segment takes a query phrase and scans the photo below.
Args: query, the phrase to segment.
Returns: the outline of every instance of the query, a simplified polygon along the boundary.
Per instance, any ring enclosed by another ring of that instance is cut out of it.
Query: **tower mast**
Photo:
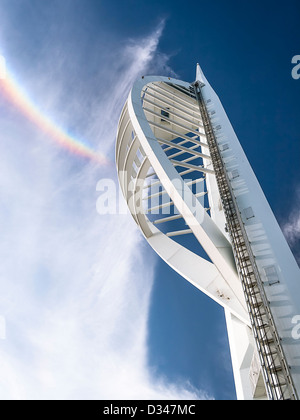
[[[219,99],[197,63],[196,81],[192,83],[164,77],[143,77],[134,84],[120,118],[117,137],[116,158],[120,185],[133,217],[151,246],[165,261],[186,279],[224,307],[237,395],[239,399],[298,399],[300,388],[300,343],[293,335],[293,320],[300,312],[300,271]],[[187,235],[195,238],[204,251],[196,251],[179,240]]]
[[[264,288],[263,280],[258,268],[241,214],[219,147],[205,103],[201,90],[206,85],[198,79],[202,79],[200,67],[197,63],[197,79],[194,84],[195,94],[198,102],[213,165],[219,192],[226,220],[226,224],[230,237],[236,264],[243,289],[251,322],[252,329],[268,395],[272,399],[295,399],[297,395],[285,354],[281,345],[280,339]]]

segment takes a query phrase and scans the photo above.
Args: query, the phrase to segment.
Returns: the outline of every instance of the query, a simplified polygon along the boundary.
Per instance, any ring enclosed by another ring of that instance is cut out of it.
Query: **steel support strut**
[[[191,85],[191,89],[195,92],[199,107],[215,174],[218,187],[226,219],[227,226],[231,241],[236,264],[240,279],[241,280],[252,328],[260,361],[268,398],[272,400],[298,399],[297,393],[293,384],[289,368],[280,341],[260,276],[245,228],[220,152],[201,90],[202,84],[197,81]]]

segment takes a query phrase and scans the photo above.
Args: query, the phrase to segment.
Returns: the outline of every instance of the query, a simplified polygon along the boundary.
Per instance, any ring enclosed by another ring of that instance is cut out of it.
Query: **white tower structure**
[[[142,77],[134,84],[122,111],[118,127],[116,147],[116,160],[119,180],[122,191],[133,217],[150,245],[174,270],[224,308],[236,389],[238,399],[269,399],[273,400],[298,399],[300,392],[300,339],[293,333],[300,314],[300,271],[218,97],[197,65],[196,82],[190,83],[165,77]]]

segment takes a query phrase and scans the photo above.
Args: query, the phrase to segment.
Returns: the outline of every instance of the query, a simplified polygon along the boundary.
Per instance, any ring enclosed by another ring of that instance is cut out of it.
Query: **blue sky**
[[[200,398],[235,399],[235,394],[223,312],[219,307],[181,278],[155,256],[128,215],[99,215],[96,210],[97,182],[104,178],[117,180],[114,165],[100,166],[59,146],[7,99],[0,96],[1,197],[0,206],[1,224],[0,315],[5,322],[5,337],[0,339],[1,378],[0,399],[55,399]],[[299,54],[299,2],[174,1],[26,0],[0,0],[0,54],[5,57],[8,71],[40,110],[68,133],[114,161],[114,142],[119,115],[133,81],[142,74],[172,75],[187,81],[194,81],[196,63],[200,62],[206,76],[220,97],[276,216],[299,262],[300,254],[299,180],[300,132],[299,105],[300,81],[291,78],[292,56]]]

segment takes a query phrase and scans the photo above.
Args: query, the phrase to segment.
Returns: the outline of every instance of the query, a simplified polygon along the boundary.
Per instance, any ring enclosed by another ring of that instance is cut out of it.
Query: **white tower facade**
[[[131,213],[150,245],[173,269],[224,308],[237,395],[238,399],[298,399],[300,392],[300,339],[293,333],[300,314],[300,271],[218,97],[197,65],[196,82],[190,83],[165,77],[143,77],[134,84],[121,114],[118,127],[116,147],[116,161],[120,185]]]

